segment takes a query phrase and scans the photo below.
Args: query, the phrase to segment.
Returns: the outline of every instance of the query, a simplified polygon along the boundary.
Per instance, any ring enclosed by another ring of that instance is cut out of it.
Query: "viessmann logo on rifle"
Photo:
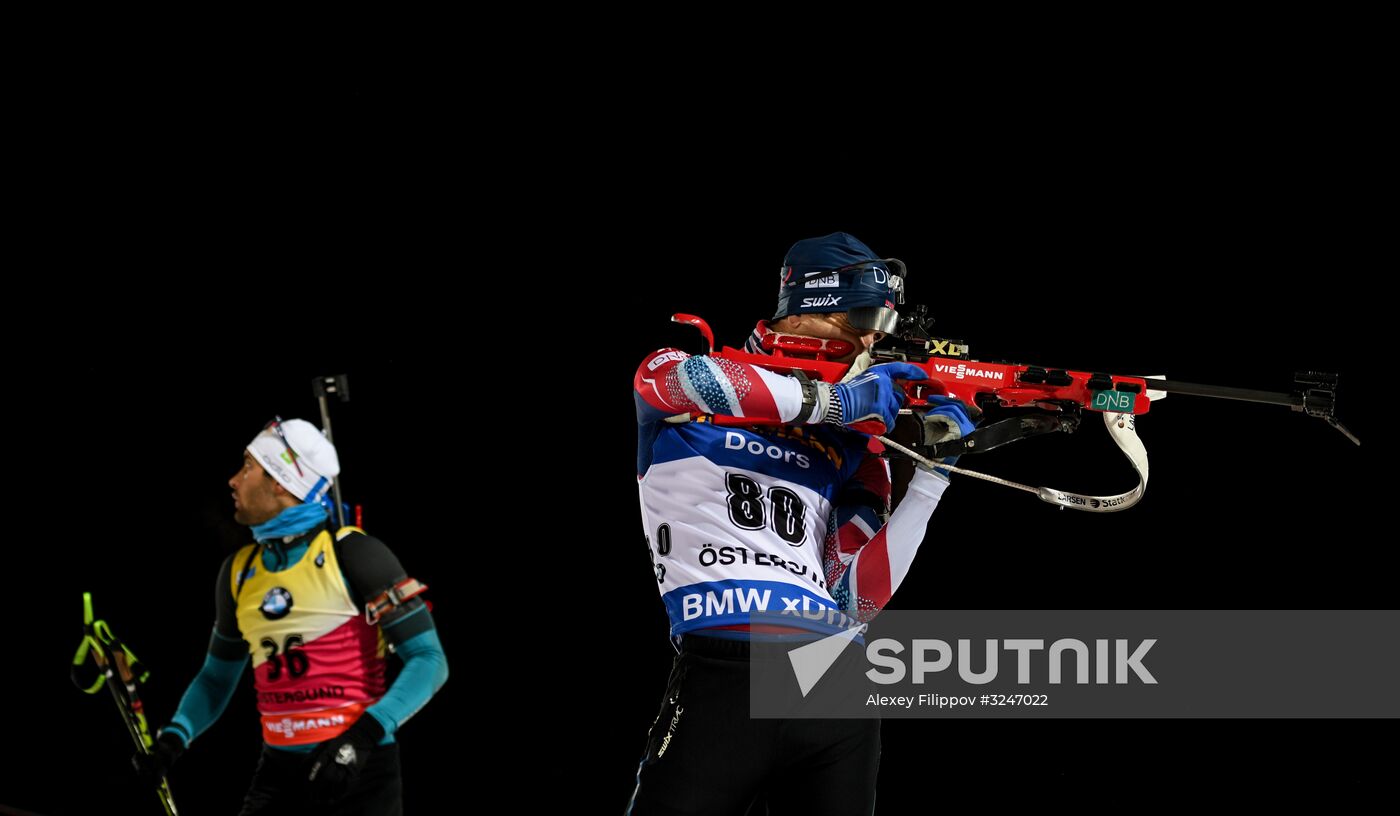
[[[937,373],[953,374],[956,379],[963,379],[968,376],[990,379],[1005,380],[1004,372],[972,368],[964,364],[953,366],[942,364],[934,364],[933,369]]]

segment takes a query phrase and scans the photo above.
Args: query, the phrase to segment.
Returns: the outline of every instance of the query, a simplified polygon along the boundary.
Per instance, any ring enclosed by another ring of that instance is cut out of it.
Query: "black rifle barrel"
[[[1263,391],[1223,386],[1198,384],[1169,380],[1162,380],[1146,377],[1149,390],[1158,390],[1171,393],[1179,393],[1229,399],[1291,406],[1301,411],[1304,401],[1302,396],[1288,393]]]
[[[1292,393],[1273,392],[1212,385],[1205,385],[1145,377],[1150,390],[1253,402],[1284,405],[1308,415],[1320,418],[1339,431],[1356,445],[1361,444],[1359,439],[1335,417],[1337,375],[1315,372],[1296,372],[1295,385],[1300,391]]]

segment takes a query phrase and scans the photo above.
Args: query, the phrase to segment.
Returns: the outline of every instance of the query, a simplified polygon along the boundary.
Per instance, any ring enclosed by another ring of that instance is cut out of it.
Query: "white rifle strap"
[[[1033,487],[977,472],[939,463],[884,437],[877,437],[883,444],[909,457],[926,469],[935,468],[976,478],[1032,493],[1044,501],[1063,507],[1091,512],[1114,512],[1126,509],[1137,503],[1144,495],[1149,473],[1148,457],[1145,448],[1135,429],[1135,416],[1127,413],[1103,412],[1104,420],[1110,436],[1129,460],[1138,475],[1138,485],[1128,492],[1107,496],[1094,496],[1044,487]],[[1166,397],[1166,392],[1148,389],[1149,400],[1158,400]]]

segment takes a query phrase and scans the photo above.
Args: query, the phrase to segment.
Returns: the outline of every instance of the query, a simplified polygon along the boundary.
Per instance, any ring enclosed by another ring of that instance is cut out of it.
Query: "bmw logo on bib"
[[[263,615],[270,620],[275,620],[285,617],[290,611],[293,605],[293,601],[290,591],[280,587],[274,587],[267,592],[260,607]]]

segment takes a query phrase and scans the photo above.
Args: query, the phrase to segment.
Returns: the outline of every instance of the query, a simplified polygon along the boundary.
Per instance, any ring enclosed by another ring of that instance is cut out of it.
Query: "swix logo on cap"
[[[808,280],[805,284],[805,288],[839,288],[839,279],[837,274],[833,273],[829,275]]]
[[[838,305],[842,297],[828,295],[823,297],[811,297],[803,298],[801,305],[802,308],[810,308],[817,307],[834,306]]]

